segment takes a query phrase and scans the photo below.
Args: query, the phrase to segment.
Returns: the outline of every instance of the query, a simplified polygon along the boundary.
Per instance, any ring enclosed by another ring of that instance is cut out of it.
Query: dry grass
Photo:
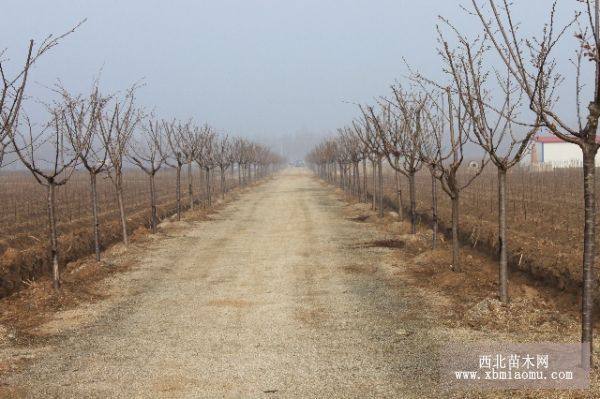
[[[509,265],[511,269],[520,271],[543,283],[575,294],[579,292],[582,278],[581,269],[583,209],[580,169],[568,169],[545,172],[535,172],[517,168],[511,171],[508,181],[508,227]],[[492,169],[485,172],[461,194],[460,211],[460,235],[463,243],[487,255],[494,256],[498,253],[498,244],[496,175]],[[417,201],[418,221],[424,232],[428,230],[431,211],[431,178],[426,170],[417,175]],[[448,233],[451,221],[451,204],[444,192],[439,188],[438,214],[440,222],[440,234]],[[386,170],[384,174],[384,187],[385,203],[391,208],[396,207],[394,176],[391,170]],[[408,201],[408,188],[406,179],[401,179],[405,207]],[[369,212],[361,211],[351,217],[364,217]],[[465,171],[459,176],[462,182],[470,176]],[[369,173],[368,184],[370,193],[373,185]],[[600,292],[596,292],[595,300],[600,305]],[[597,249],[600,256],[600,234]],[[368,222],[377,221],[366,218]],[[596,284],[600,285],[598,275]]]
[[[580,334],[579,301],[577,293],[561,289],[521,272],[513,272],[510,277],[510,303],[505,305],[498,301],[497,262],[483,253],[468,247],[461,247],[462,268],[458,272],[451,268],[452,259],[451,248],[448,242],[442,239],[435,251],[430,249],[431,235],[424,227],[415,236],[408,234],[410,225],[387,215],[379,220],[372,211],[373,223],[384,237],[381,242],[403,242],[398,246],[385,246],[392,250],[390,254],[391,271],[389,285],[403,287],[408,284],[423,292],[436,307],[429,310],[448,331],[462,331],[457,336],[484,334],[487,340],[522,342],[579,342]],[[600,397],[600,368],[600,347],[596,343],[594,353],[595,370],[592,374],[592,389],[588,392],[515,392],[512,397],[542,398],[553,397],[561,398]],[[346,216],[349,220],[365,212],[354,205],[346,208]],[[481,396],[488,398],[505,397],[504,393],[491,393]],[[408,313],[401,315],[401,319],[412,320],[416,315]],[[600,328],[600,318],[594,327]]]
[[[351,274],[372,274],[376,273],[377,269],[374,265],[366,265],[362,264],[360,265],[347,265],[342,267],[342,268],[346,273]]]
[[[369,216],[370,215],[361,215],[351,218],[348,219],[348,220],[356,222],[364,222],[368,220]]]
[[[369,243],[369,246],[373,247],[394,248],[405,248],[406,246],[406,242],[402,240],[398,239],[383,239],[381,240],[376,240]]]

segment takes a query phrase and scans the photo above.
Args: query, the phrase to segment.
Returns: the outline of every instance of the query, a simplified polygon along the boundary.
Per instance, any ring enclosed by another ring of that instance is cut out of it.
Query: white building
[[[534,142],[531,154],[531,164],[554,168],[582,167],[583,158],[581,148],[575,144],[564,141],[555,136],[540,136],[534,137]],[[600,157],[596,156],[596,166],[600,166]]]

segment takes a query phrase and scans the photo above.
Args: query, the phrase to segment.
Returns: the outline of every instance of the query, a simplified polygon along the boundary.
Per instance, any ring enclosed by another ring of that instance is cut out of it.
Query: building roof
[[[556,136],[545,136],[539,135],[534,137],[534,141],[538,143],[546,144],[551,143],[569,143],[565,141]],[[600,136],[596,136],[596,142],[600,144]]]
[[[561,143],[565,142],[565,141],[555,136],[536,136],[534,139],[535,142],[540,143]]]

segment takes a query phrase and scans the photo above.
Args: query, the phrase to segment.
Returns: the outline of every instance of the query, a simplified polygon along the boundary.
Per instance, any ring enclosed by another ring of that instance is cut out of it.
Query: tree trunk
[[[199,203],[202,203],[205,208],[206,206],[207,197],[206,188],[206,179],[207,181],[205,167],[200,164],[198,164],[198,171],[199,169],[198,178],[198,187],[199,192],[198,196],[199,200]],[[205,192],[204,194],[200,191],[204,188]]]
[[[432,249],[435,250],[437,246],[437,238],[439,222],[438,222],[437,187],[437,182],[433,171],[432,173],[432,192],[431,190],[432,196]]]
[[[404,220],[404,208],[403,201],[401,175],[399,171],[399,157],[396,157],[394,166],[396,183],[396,198],[398,209],[398,213],[401,220]]]
[[[356,163],[352,163],[352,193],[355,198],[358,194],[358,190],[357,177],[358,166]]]
[[[177,220],[180,221],[181,219],[181,173],[182,165],[178,162],[176,169],[176,200]]]
[[[595,161],[596,151],[583,148],[584,197],[584,202],[585,206],[584,217],[584,240],[583,263],[583,281],[582,304],[582,367],[591,367],[592,363],[593,337],[593,298],[594,280],[595,246],[596,198],[595,191],[596,186],[595,181]]]
[[[377,168],[375,160],[374,160],[370,163],[372,163],[372,178],[373,182],[372,203],[372,210],[376,210],[377,190],[377,180],[376,178]]]
[[[502,168],[498,168],[498,187],[499,221],[498,225],[499,229],[499,293],[500,300],[503,304],[508,302],[508,275],[507,252],[507,235],[506,208],[507,196],[506,187],[507,171]]]
[[[353,163],[348,164],[349,178],[350,192],[353,197],[356,193],[356,175],[355,164]]]
[[[225,184],[226,179],[225,178],[225,172],[223,168],[224,167],[220,167],[221,185],[221,191],[223,201],[225,198],[225,193],[226,189]]]
[[[411,230],[411,234],[416,234],[417,230],[417,226],[416,203],[416,193],[415,172],[411,171],[409,175],[409,184],[410,206]]]
[[[403,205],[401,188],[400,173],[397,169],[394,170],[395,174],[395,182],[396,198],[396,202],[398,210],[398,214],[400,219],[403,220],[404,212]]]
[[[452,238],[453,260],[453,264],[452,264],[454,271],[460,271],[461,269],[459,253],[460,248],[459,237],[459,194],[455,193],[453,197],[451,197],[452,203]]]
[[[157,234],[157,228],[158,220],[156,204],[155,176],[155,173],[149,174],[150,186],[150,194],[151,216],[151,230],[152,234]]]
[[[362,191],[363,201],[366,202],[368,201],[368,197],[367,178],[368,178],[367,173],[367,164],[366,159],[365,157],[362,161],[363,171],[363,189]]]
[[[116,184],[117,197],[120,214],[122,229],[122,233],[123,241],[124,245],[129,245],[129,242],[127,230],[127,223],[124,203],[123,198],[123,193],[122,182],[120,181]],[[119,180],[122,178],[118,177]]]
[[[349,195],[351,190],[350,185],[350,170],[348,166],[346,165],[342,165],[343,171],[343,182],[342,187]]]
[[[380,156],[378,160],[378,168],[379,190],[379,211],[378,215],[382,218],[384,216],[383,201],[383,171],[382,167],[383,167],[382,157]]]
[[[56,222],[55,199],[55,185],[53,182],[49,182],[47,188],[48,191],[47,196],[47,200],[49,224],[50,233],[51,253],[52,264],[53,280],[53,286],[55,290],[59,290],[61,284],[58,257],[58,250],[57,231]]]
[[[93,222],[94,243],[94,247],[95,259],[100,262],[100,237],[99,230],[98,207],[97,184],[97,174],[90,171],[90,179],[91,199]]]
[[[188,177],[188,193],[190,204],[190,210],[194,210],[194,205],[193,184],[193,180],[192,169],[193,167],[192,162],[191,160],[188,164],[188,173],[187,171]]]
[[[242,183],[241,170],[241,164],[238,163],[238,184],[241,188],[242,187]]]
[[[210,168],[206,168],[205,170],[206,174],[206,184],[207,202],[207,206],[209,206],[209,208],[212,204],[211,193],[211,176]]]
[[[330,182],[335,185],[336,184],[336,180],[337,168],[335,164],[330,164],[329,166]]]

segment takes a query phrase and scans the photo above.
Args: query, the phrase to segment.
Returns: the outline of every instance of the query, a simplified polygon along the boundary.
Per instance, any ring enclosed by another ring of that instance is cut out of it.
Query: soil
[[[344,196],[301,169],[286,169],[275,178],[249,190],[204,220],[193,219],[163,223],[157,236],[145,236],[129,248],[115,247],[104,256],[111,273],[86,275],[89,283],[72,284],[90,295],[64,294],[73,300],[45,299],[41,317],[31,315],[49,288],[35,285],[1,301],[0,334],[0,397],[114,398],[233,397],[255,398],[358,397],[423,398],[454,397],[597,397],[598,385],[596,379],[590,392],[494,392],[478,395],[437,390],[439,348],[446,342],[500,339],[526,342],[544,339],[576,342],[578,329],[573,297],[568,298],[518,277],[512,283],[513,302],[507,307],[496,305],[493,262],[467,250],[461,274],[450,270],[447,243],[442,242],[436,251],[429,250],[429,236],[424,231],[414,236],[407,234],[407,226],[393,214],[379,220],[366,204],[344,202]]]

